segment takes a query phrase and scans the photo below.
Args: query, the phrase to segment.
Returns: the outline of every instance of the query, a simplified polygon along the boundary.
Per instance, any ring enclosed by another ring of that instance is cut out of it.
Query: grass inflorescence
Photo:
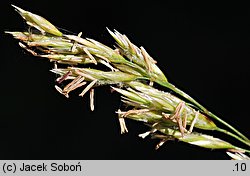
[[[250,148],[250,143],[248,138],[233,127],[206,109],[191,97],[170,83],[164,74],[159,68],[155,59],[153,59],[143,47],[138,47],[129,40],[126,35],[107,29],[116,42],[115,48],[111,48],[95,40],[81,37],[82,33],[75,35],[68,35],[63,33],[52,24],[42,17],[15,6],[13,6],[31,28],[36,28],[39,32],[6,32],[20,41],[19,45],[34,56],[46,58],[50,61],[55,63],[55,67],[51,71],[58,75],[56,89],[60,93],[68,98],[71,91],[78,89],[83,89],[79,96],[84,96],[88,91],[90,94],[90,108],[94,111],[94,89],[104,85],[109,85],[115,91],[122,95],[121,101],[129,107],[125,109],[118,109],[116,113],[121,126],[121,133],[129,132],[125,122],[127,118],[144,123],[149,127],[149,131],[139,135],[142,138],[149,136],[154,139],[159,139],[160,141],[156,148],[157,149],[168,140],[176,139],[190,144],[212,149],[224,149],[234,159],[250,159],[242,153],[246,152],[249,153],[249,149],[243,149],[221,139],[206,134],[207,131],[218,131],[230,136],[246,145],[246,147]],[[154,87],[155,84],[162,86],[175,93],[175,95],[159,90]],[[217,125],[223,125],[232,131],[226,131]],[[102,65],[107,68],[103,70],[96,65]],[[62,86],[62,82],[67,82],[66,86]]]

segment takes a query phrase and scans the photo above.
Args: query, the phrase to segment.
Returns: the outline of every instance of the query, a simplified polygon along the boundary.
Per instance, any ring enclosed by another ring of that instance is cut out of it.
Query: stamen
[[[169,118],[172,120],[176,120],[177,123],[180,131],[182,135],[183,138],[184,134],[184,133],[186,130],[184,127],[182,120],[181,115],[183,111],[183,109],[185,106],[185,102],[180,102],[177,106],[175,112],[175,114],[171,117]]]
[[[144,139],[146,137],[151,133],[151,131],[147,131],[147,132],[140,134],[138,136]]]
[[[137,110],[130,110],[122,114],[122,117],[125,117],[131,114],[139,114],[144,113],[149,111],[149,109],[141,109]]]
[[[171,119],[175,119],[179,117],[182,112],[183,108],[184,108],[185,104],[184,102],[180,102],[177,106],[175,112],[175,114],[171,117],[169,118]]]
[[[106,62],[110,62],[107,58],[101,55],[97,54],[96,55],[96,56],[106,61]]]
[[[59,86],[55,85],[56,90],[61,94],[62,94],[68,98],[69,98],[68,94],[65,94]]]
[[[184,113],[183,125],[184,129],[186,129],[187,123],[187,113],[188,112],[184,111],[185,115]]]
[[[62,76],[59,80],[56,81],[60,84],[71,74],[71,71],[68,71],[67,73]],[[57,65],[55,61],[54,68],[55,69],[57,69]]]
[[[89,57],[95,65],[97,65],[97,61],[95,59],[88,50],[87,48],[83,48],[84,51]]]
[[[60,93],[63,94],[62,91],[62,90],[59,86],[55,85],[56,90]]]
[[[71,51],[74,52],[76,51],[77,42],[75,40],[72,46]],[[80,38],[82,34],[82,32],[80,32],[77,36]]]
[[[163,139],[156,145],[155,150],[158,150],[167,140],[168,139]]]
[[[121,132],[121,134],[128,132],[128,130],[126,126],[124,118],[123,118],[119,115],[121,111],[120,110],[119,108],[117,112],[118,114],[118,118],[120,126]]]
[[[162,114],[165,119],[169,119],[170,118],[170,114],[169,114],[162,112]]]
[[[196,111],[195,116],[190,126],[189,131],[191,133],[193,129],[197,119],[199,115],[199,111]]]
[[[104,60],[100,60],[99,62],[104,65],[111,69],[112,72],[117,71],[119,70],[117,69],[116,69],[109,64],[109,63]]]
[[[156,132],[158,130],[154,128],[153,129],[144,133],[137,135],[140,137],[144,139],[146,137],[150,134]]]
[[[25,45],[23,43],[19,42],[19,46],[21,47],[32,54],[32,55],[37,56],[39,56],[37,53],[30,49]]]
[[[70,88],[71,87],[75,84],[80,80],[84,80],[84,77],[80,76],[77,77],[72,81],[64,87],[64,92],[67,92]]]
[[[84,94],[94,86],[97,81],[98,80],[94,80],[82,91],[82,93],[78,95],[80,96],[84,96]]]
[[[182,135],[183,138],[184,135],[184,128],[182,123],[182,119],[180,118],[175,119],[177,120],[177,123],[180,131]]]
[[[78,83],[77,81],[77,83],[69,87],[65,92],[66,93],[68,93],[80,87],[84,86],[87,82],[82,82]],[[63,91],[64,93],[64,90]]]
[[[65,87],[62,91],[62,95],[63,94],[67,97],[69,97],[68,93],[80,87],[81,87],[87,83],[88,82],[83,82],[84,78],[84,77],[79,76],[77,77],[71,82],[67,85]]]
[[[91,111],[94,111],[94,89],[91,89],[90,92],[90,107]]]

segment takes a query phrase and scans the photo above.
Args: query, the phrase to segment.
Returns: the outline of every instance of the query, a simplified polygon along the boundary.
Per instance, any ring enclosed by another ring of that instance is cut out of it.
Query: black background
[[[54,88],[55,75],[49,71],[53,65],[46,60],[34,57],[22,50],[11,36],[4,34],[4,31],[24,30],[28,28],[20,17],[9,4],[14,4],[24,9],[43,16],[57,26],[75,33],[82,32],[84,36],[98,40],[110,46],[114,43],[105,28],[115,29],[125,34],[138,46],[144,46],[149,53],[157,60],[160,67],[172,83],[189,94],[210,110],[250,137],[249,130],[249,107],[250,89],[249,49],[250,11],[246,4],[225,3],[206,3],[200,4],[178,3],[159,1],[78,1],[41,1],[27,0],[23,1],[0,1],[0,23],[1,27],[0,36],[0,74],[1,78],[0,95],[0,159],[230,159],[223,151],[213,151],[175,141],[171,141],[156,151],[154,148],[158,141],[138,138],[138,134],[145,132],[148,128],[139,122],[126,121],[130,133],[121,135],[115,112],[121,105],[119,95],[115,93],[111,93],[108,87],[96,89],[95,100],[95,112],[90,112],[88,95],[83,98],[78,97],[79,90],[71,94],[69,100],[58,93]],[[220,135],[215,132],[211,135]]]

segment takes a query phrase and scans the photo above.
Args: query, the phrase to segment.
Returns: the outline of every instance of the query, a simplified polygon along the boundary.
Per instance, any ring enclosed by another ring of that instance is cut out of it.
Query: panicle
[[[166,141],[176,139],[190,144],[212,149],[230,149],[228,153],[232,158],[241,159],[246,157],[240,153],[231,153],[233,150],[239,152],[240,149],[229,143],[220,139],[201,133],[194,132],[196,129],[209,130],[218,130],[219,129],[212,120],[205,115],[203,111],[199,111],[183,100],[167,92],[158,90],[152,86],[154,82],[173,90],[174,86],[168,82],[166,77],[156,64],[157,63],[148,53],[143,47],[138,47],[129,40],[127,36],[116,31],[107,30],[117,43],[116,49],[113,49],[93,39],[81,37],[81,32],[77,35],[67,35],[62,33],[52,24],[41,16],[32,13],[24,10],[16,6],[12,5],[15,9],[23,18],[29,26],[36,28],[40,31],[35,33],[27,32],[5,32],[12,35],[15,39],[20,40],[19,45],[33,55],[48,59],[54,62],[56,67],[51,71],[59,76],[55,88],[59,92],[68,98],[70,92],[80,88],[82,90],[79,96],[83,96],[90,91],[90,109],[94,111],[94,89],[99,86],[104,85],[111,85],[111,88],[123,96],[121,101],[129,108],[123,111],[119,110],[117,111],[119,123],[121,128],[121,133],[129,132],[125,123],[125,119],[130,119],[142,122],[149,126],[150,130],[138,136],[144,138],[150,135],[153,137],[161,140],[156,149],[163,145]],[[185,98],[191,98],[186,94],[178,93]],[[67,82],[66,86],[61,83]],[[66,66],[61,66],[61,64],[66,64]],[[105,67],[99,67],[100,64]],[[75,66],[80,64],[82,66]]]

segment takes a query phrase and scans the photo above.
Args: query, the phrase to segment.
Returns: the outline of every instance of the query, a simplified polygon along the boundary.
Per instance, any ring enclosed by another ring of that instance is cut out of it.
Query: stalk
[[[248,146],[250,146],[250,143],[246,141],[234,134],[226,130],[219,128],[217,128],[216,131],[218,131],[230,136],[240,141]]]

